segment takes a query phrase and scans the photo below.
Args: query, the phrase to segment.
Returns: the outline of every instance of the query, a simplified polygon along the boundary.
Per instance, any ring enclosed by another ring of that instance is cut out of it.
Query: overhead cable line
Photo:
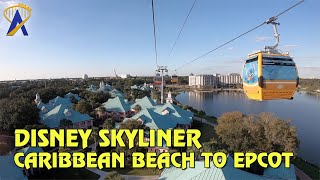
[[[169,55],[170,57],[172,53],[181,34],[188,19],[190,15],[197,0],[194,0],[194,1],[191,8],[190,9],[186,18],[183,24],[177,37],[170,51]]]
[[[157,50],[157,46],[156,31],[155,19],[154,6],[154,0],[152,0],[152,8],[153,24],[153,28],[154,44],[155,56],[156,66],[158,66],[158,59]]]
[[[269,23],[271,21],[276,19],[283,14],[287,12],[298,5],[302,3],[305,0],[301,0],[301,1],[292,6],[284,11],[283,11],[277,15],[268,19],[268,20],[251,29],[232,39],[222,44],[215,48],[200,56],[194,59],[179,67],[174,70],[176,70],[180,69],[200,59],[215,51],[228,44],[245,35],[257,29],[265,24]]]

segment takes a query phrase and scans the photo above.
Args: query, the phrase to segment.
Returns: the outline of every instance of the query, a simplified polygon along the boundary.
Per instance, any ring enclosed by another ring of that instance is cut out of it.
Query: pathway
[[[206,119],[195,116],[194,115],[193,120],[194,120],[207,124],[214,127],[216,125],[214,123],[210,122],[207,120]]]
[[[295,167],[295,173],[298,178],[302,180],[312,180],[310,177],[301,170],[299,168]]]

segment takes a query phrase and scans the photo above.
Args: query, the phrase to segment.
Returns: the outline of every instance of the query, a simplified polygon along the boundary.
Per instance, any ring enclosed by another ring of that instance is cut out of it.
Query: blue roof
[[[296,179],[295,170],[295,168],[293,164],[290,165],[290,168],[285,168],[284,163],[280,163],[282,164],[277,168],[273,169],[275,168],[267,167],[269,168],[265,169],[263,175],[266,177],[275,177],[281,179],[289,179],[291,180]]]
[[[127,112],[131,110],[131,104],[121,97],[117,96],[117,97],[110,99],[106,102],[101,105],[107,110],[105,111],[113,111],[120,112],[124,113],[122,112]]]
[[[176,120],[178,124],[190,124],[192,121],[193,113],[190,111],[185,110],[181,108],[176,105],[169,103],[167,103],[161,106],[156,106],[155,112],[156,111],[157,113],[161,113],[165,110],[169,111],[169,114],[174,116],[177,117]]]
[[[124,95],[124,94],[118,90],[116,89],[114,89],[108,93],[112,94],[111,95],[111,97],[122,97],[123,99]]]
[[[133,108],[137,105],[140,105],[142,109],[147,108],[151,108],[155,106],[156,104],[157,106],[156,102],[157,101],[147,96],[144,97],[140,99],[136,99],[135,102],[131,107],[132,108]]]
[[[211,161],[210,164],[211,164],[210,168],[205,168],[204,165],[204,161],[196,161],[195,164],[195,168],[188,168],[184,170],[180,169],[182,168],[177,168],[173,166],[164,170],[161,174],[161,176],[157,179],[162,180],[210,180],[215,179],[219,180],[232,179],[244,179],[249,180],[262,179],[283,179],[281,178],[273,175],[269,176],[265,176],[265,173],[263,176],[250,173],[233,167],[234,162],[232,157],[228,156],[227,164],[222,168],[220,169],[215,167]],[[291,176],[285,176],[291,179],[295,179],[295,172],[290,170],[286,171],[289,172]],[[270,171],[274,171],[276,169],[270,169]],[[274,174],[279,174],[277,173],[271,173]]]
[[[4,156],[0,156],[0,169],[1,167],[0,174],[0,180],[27,180],[28,178],[23,174],[23,170],[16,166],[16,165],[14,162],[14,158],[12,154],[11,154]]]
[[[153,109],[149,108],[145,108],[147,109],[144,109],[137,114],[130,118],[131,119],[141,119],[143,122],[143,124],[151,129],[164,129],[162,130],[172,129],[176,127],[177,126],[177,122],[173,119],[175,117],[171,116],[168,116],[156,113]]]
[[[29,146],[25,148],[19,150],[18,152],[23,152],[25,156],[23,156],[23,157],[20,158],[20,161],[24,161],[24,159],[26,155],[28,155],[30,153],[37,153],[44,152],[42,148],[40,147],[31,147]]]
[[[86,114],[82,114],[79,112],[77,112],[72,109],[67,105],[65,105],[61,104],[42,116],[41,122],[50,128],[55,128],[60,127],[60,121],[64,119],[70,120],[73,122],[71,123],[76,123],[93,119],[93,118]],[[70,114],[69,116],[67,112],[71,113]]]
[[[70,92],[63,97],[68,98],[69,98],[71,102],[71,98],[74,97],[76,101],[77,99],[77,101],[81,100],[81,99],[78,94],[74,94]]]

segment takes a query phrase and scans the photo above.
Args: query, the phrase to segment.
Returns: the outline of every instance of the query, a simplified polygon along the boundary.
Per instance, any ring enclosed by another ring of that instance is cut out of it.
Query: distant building
[[[115,97],[119,96],[120,97],[124,97],[124,94],[118,90],[117,89],[113,89],[111,85],[107,84],[105,84],[102,80],[99,85],[99,89],[98,87],[94,85],[90,85],[86,90],[94,93],[98,93],[101,92],[106,93],[110,93],[111,97]]]
[[[215,77],[217,77],[217,82],[220,87],[224,87],[236,85],[242,84],[242,79],[240,74],[234,73],[230,73],[227,75],[215,74]]]
[[[240,74],[235,73],[231,73],[227,75],[215,74],[214,75],[210,74],[197,75],[191,74],[189,76],[189,86],[196,87],[225,87],[238,85],[242,84],[242,80]]]
[[[141,86],[135,85],[131,86],[132,91],[133,90],[146,91],[151,91],[151,88],[149,84],[145,83],[143,84],[145,85],[139,85]]]
[[[209,74],[197,75],[193,75],[193,74],[189,76],[189,86],[198,87],[212,86],[216,86],[217,84],[216,77],[213,75]]]
[[[130,74],[120,74],[119,77],[123,79],[125,79],[131,77]]]

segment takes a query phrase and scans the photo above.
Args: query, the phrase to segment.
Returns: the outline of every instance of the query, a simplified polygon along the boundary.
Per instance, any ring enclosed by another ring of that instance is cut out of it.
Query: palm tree
[[[92,150],[96,151],[97,141],[97,140],[99,136],[99,128],[95,127],[92,128],[92,134],[91,132],[90,138],[94,140],[95,144],[94,145],[94,149]]]
[[[111,118],[107,119],[106,119],[103,124],[103,129],[108,129],[109,130],[113,129],[112,120]]]
[[[135,105],[134,109],[136,114],[142,110],[141,106],[137,104],[138,105]]]
[[[97,110],[99,118],[103,118],[101,117],[104,116],[106,112],[106,111],[105,107],[101,106],[98,108],[98,112]]]

